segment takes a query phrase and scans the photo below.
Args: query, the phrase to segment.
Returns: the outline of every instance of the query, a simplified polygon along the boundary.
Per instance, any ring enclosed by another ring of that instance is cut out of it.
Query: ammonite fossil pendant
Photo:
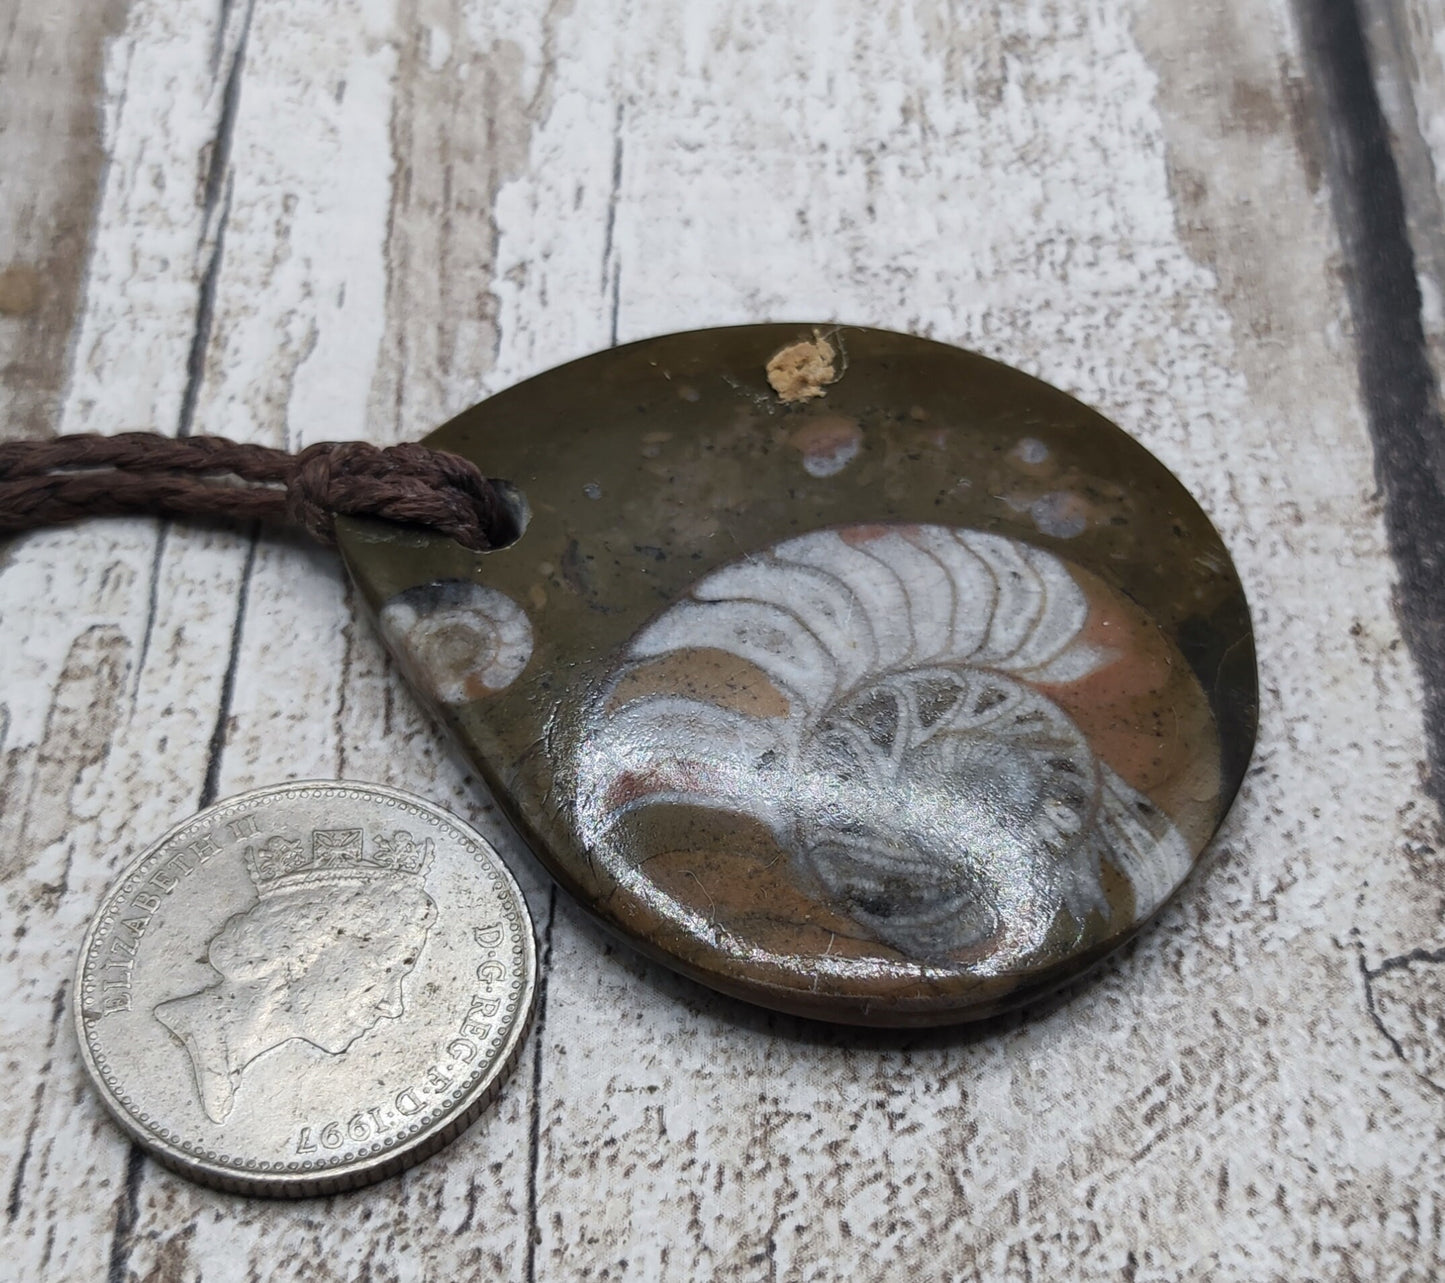
[[[426,439],[513,483],[528,515],[517,543],[487,555],[371,523],[343,522],[342,551],[399,664],[446,723],[540,860],[588,909],[642,950],[711,987],[776,1009],[845,1022],[916,1026],[977,1018],[1037,996],[1076,975],[1133,935],[1184,882],[1235,796],[1252,749],[1258,704],[1252,631],[1241,585],[1220,537],[1181,483],[1143,447],[1095,412],[1035,379],[965,351],[912,337],[858,328],[764,325],[672,335],[597,354],[527,381],[461,415]]]

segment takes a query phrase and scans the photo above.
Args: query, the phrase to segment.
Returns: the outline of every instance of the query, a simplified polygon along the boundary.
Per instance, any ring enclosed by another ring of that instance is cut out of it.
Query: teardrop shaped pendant
[[[1121,429],[1056,389],[972,353],[916,338],[868,329],[762,325],[672,335],[593,355],[529,380],[460,415],[426,439],[513,483],[529,515],[520,539],[488,555],[372,522],[340,522],[340,549],[402,670],[448,726],[534,852],[577,900],[639,948],[704,984],[771,1008],[838,1021],[885,1025],[941,1024],[991,1015],[1064,983],[1131,937],[1179,887],[1229,809],[1252,751],[1258,710],[1254,648],[1245,594],[1217,531],[1175,477]]]

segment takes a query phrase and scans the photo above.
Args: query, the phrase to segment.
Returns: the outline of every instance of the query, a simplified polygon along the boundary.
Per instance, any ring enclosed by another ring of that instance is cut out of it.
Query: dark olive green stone
[[[777,1009],[856,1024],[923,1025],[979,1018],[1039,995],[1084,970],[1135,933],[1184,880],[1233,801],[1253,747],[1257,709],[1254,645],[1243,591],[1222,540],[1180,482],[1122,430],[1055,388],[974,354],[913,337],[865,329],[770,324],[666,336],[591,356],[524,382],[462,414],[426,438],[516,486],[529,517],[515,545],[479,556],[443,539],[372,522],[341,522],[341,551],[400,666],[452,733],[540,860],[583,905],[644,952],[713,988]],[[821,339],[833,354],[833,379],[813,398],[785,404],[765,372],[780,350]]]

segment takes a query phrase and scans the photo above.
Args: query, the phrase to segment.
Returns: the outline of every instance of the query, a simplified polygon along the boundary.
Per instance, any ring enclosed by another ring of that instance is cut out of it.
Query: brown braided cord
[[[0,442],[0,534],[97,516],[150,514],[177,518],[288,519],[327,545],[334,543],[334,518],[339,515],[370,517],[431,529],[479,552],[509,543],[516,535],[514,514],[493,483],[464,457],[411,443],[382,448],[363,442],[321,442],[295,453],[213,437],[173,438],[138,432],[109,436],[78,434],[41,440]]]

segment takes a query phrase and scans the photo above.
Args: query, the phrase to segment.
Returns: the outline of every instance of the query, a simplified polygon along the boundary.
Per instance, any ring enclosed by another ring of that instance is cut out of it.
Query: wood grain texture
[[[7,423],[34,436],[53,434],[59,397],[65,383],[70,342],[81,291],[104,156],[101,121],[107,104],[101,76],[106,39],[124,15],[125,1],[58,0],[51,4],[13,5],[0,19],[0,82],[5,85],[6,107],[0,119],[0,224],[0,414]]]
[[[1421,315],[1437,373],[1445,360],[1445,201],[1442,197],[1441,167],[1445,162],[1445,5],[1436,0],[1371,0],[1361,7],[1373,70],[1403,181],[1411,243],[1415,255],[1422,298]]]
[[[886,1279],[1428,1279],[1445,1269],[1445,1038],[1439,1023],[1445,908],[1437,810],[1426,788],[1422,682],[1403,640],[1316,88],[1287,0],[822,4],[803,27],[775,0],[619,0],[599,6],[463,0],[132,1],[117,18],[18,0],[15,32],[68,13],[56,103],[105,122],[94,154],[55,189],[35,115],[40,89],[5,94],[0,144],[50,232],[1,255],[34,264],[73,227],[88,250],[67,311],[3,318],[5,353],[45,349],[36,378],[7,374],[5,429],[205,431],[294,446],[329,437],[407,438],[513,380],[612,342],[707,324],[829,316],[974,346],[1066,387],[1132,430],[1194,489],[1235,554],[1256,614],[1263,695],[1261,748],[1215,853],[1147,936],[1065,1000],[978,1031],[917,1036],[856,1035],[745,1009],[644,964],[553,894],[389,667],[330,555],[248,532],[110,522],[13,541],[0,550],[0,892],[11,986],[0,1023],[4,1259],[23,1279]],[[85,1086],[64,1007],[83,926],[117,867],[201,801],[282,778],[339,775],[408,787],[450,807],[495,839],[522,880],[544,936],[545,1012],[499,1105],[456,1144],[405,1177],[353,1195],[287,1207],[195,1189],[130,1151]],[[1423,154],[1440,163],[1445,113],[1428,0],[1400,0],[1417,61],[1408,77]]]

